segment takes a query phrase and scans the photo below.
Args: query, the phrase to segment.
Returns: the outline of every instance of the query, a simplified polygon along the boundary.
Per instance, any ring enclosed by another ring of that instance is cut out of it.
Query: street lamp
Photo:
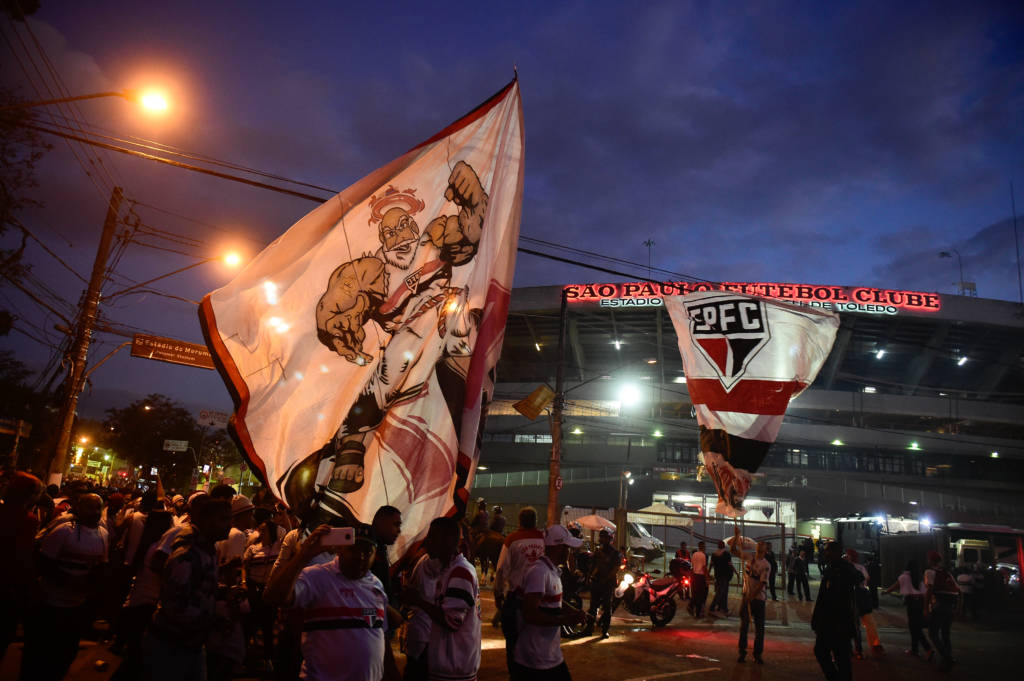
[[[228,252],[222,256],[206,258],[194,263],[170,272],[139,283],[135,284],[120,291],[115,292],[104,297],[105,300],[109,300],[115,297],[146,286],[160,280],[200,266],[210,262],[218,261],[219,260],[229,267],[234,268],[240,265],[242,258],[237,252]]]
[[[87,376],[85,369],[93,328],[95,324],[101,299],[101,288],[123,194],[120,187],[114,187],[90,281],[77,321],[74,344],[70,356],[71,371],[67,381],[67,390],[60,414],[60,431],[49,469],[49,482],[59,484],[64,471],[78,399]],[[196,263],[132,286],[107,296],[108,300],[167,277],[220,258],[206,258]],[[230,253],[224,256],[226,262],[240,263],[240,256]]]
[[[40,107],[86,100],[113,97],[120,97],[132,102],[140,104],[143,108],[155,113],[164,113],[169,107],[168,99],[160,92],[153,90],[126,89],[119,91],[110,91],[29,102],[21,102],[0,107],[0,112]]]

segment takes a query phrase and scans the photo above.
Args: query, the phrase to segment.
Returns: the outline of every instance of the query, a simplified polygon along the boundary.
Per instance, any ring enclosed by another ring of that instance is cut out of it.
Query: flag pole
[[[567,291],[563,288],[561,295],[560,322],[559,337],[557,353],[555,396],[553,401],[551,426],[552,442],[549,467],[547,526],[552,526],[559,523],[558,489],[557,483],[560,477],[560,463],[562,444],[562,416],[565,395],[564,384],[564,363],[567,328]]]

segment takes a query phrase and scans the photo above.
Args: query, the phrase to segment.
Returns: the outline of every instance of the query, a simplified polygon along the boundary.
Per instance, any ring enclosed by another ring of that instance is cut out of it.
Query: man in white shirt
[[[429,645],[426,656],[429,681],[475,681],[480,664],[481,644],[481,628],[478,580],[474,566],[458,552],[460,529],[458,521],[452,518],[443,517],[432,520],[425,543],[431,563],[436,562],[438,576],[430,599],[423,597],[418,589],[413,587],[402,593],[406,602],[418,608],[430,618]]]
[[[754,659],[759,664],[763,664],[766,596],[765,589],[769,580],[771,567],[764,555],[766,548],[765,542],[757,542],[755,553],[745,552],[738,524],[734,531],[734,536],[730,541],[730,552],[744,560],[743,575],[742,598],[740,609],[741,624],[739,638],[739,651],[738,662],[745,662],[747,649],[747,637],[750,619],[753,618],[755,627],[755,638],[753,650]]]
[[[693,616],[698,619],[704,615],[704,608],[708,592],[708,560],[705,548],[705,542],[701,541],[698,544],[698,549],[691,554],[691,564],[692,568],[691,581],[691,606]]]
[[[536,510],[528,506],[520,510],[518,519],[519,523],[518,529],[507,536],[504,541],[495,570],[496,575],[494,586],[496,605],[501,615],[501,625],[506,644],[506,661],[510,676],[513,672],[514,666],[513,655],[515,651],[523,593],[521,587],[526,572],[545,552],[544,533],[536,528],[537,516]]]
[[[581,624],[587,618],[584,612],[573,609],[563,612],[561,579],[558,566],[564,564],[568,558],[570,548],[579,547],[583,541],[572,536],[564,526],[556,525],[548,528],[544,535],[545,553],[527,570],[521,586],[523,597],[521,621],[515,648],[512,681],[572,681],[560,649],[560,626]]]
[[[322,543],[332,529],[323,524],[312,532],[292,558],[273,573],[264,593],[264,602],[281,607],[294,607],[302,612],[304,619],[302,638],[303,659],[301,677],[313,681],[380,681],[397,681],[399,673],[385,635],[388,627],[387,597],[382,584],[370,571],[376,545],[366,524],[354,527],[355,543],[330,548],[337,551],[337,558],[329,563],[307,566],[310,560],[326,549]]]
[[[89,493],[77,497],[74,510],[75,521],[58,526],[44,537],[39,547],[38,566],[42,602],[26,623],[25,642],[20,678],[36,681],[58,681],[64,677],[77,655],[81,635],[90,622],[88,600],[102,582],[98,577],[108,560],[108,532],[99,525],[102,509],[102,500],[98,495]]]

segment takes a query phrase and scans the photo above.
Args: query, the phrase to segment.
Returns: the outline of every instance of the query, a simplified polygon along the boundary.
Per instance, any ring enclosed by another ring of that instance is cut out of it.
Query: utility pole
[[[547,523],[549,527],[559,523],[558,493],[560,485],[560,463],[562,444],[562,415],[565,397],[564,382],[564,362],[567,331],[567,296],[564,287],[561,296],[560,326],[557,356],[555,395],[553,400],[551,429],[552,435],[552,442],[549,469]]]
[[[60,414],[60,432],[49,470],[49,483],[60,485],[66,464],[78,400],[84,382],[86,362],[91,341],[92,329],[96,319],[105,272],[123,198],[123,190],[119,187],[114,187],[111,197],[89,283],[79,315],[74,343],[71,354],[71,367],[67,382],[67,388]]]

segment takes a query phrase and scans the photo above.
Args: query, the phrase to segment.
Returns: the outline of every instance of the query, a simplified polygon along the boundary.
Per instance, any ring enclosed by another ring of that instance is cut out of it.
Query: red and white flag
[[[391,504],[403,512],[403,532],[397,552],[424,533],[431,518],[462,512],[479,453],[478,439],[493,390],[494,368],[500,355],[514,269],[524,175],[524,137],[518,81],[512,82],[489,100],[424,143],[362,179],[305,216],[269,246],[233,281],[203,298],[199,313],[209,348],[236,402],[231,427],[250,461],[273,492],[310,522],[369,522],[378,507]]]
[[[664,298],[675,328],[687,381],[687,386],[699,422],[702,459],[719,495],[717,512],[735,517],[744,515],[743,502],[749,489],[752,475],[762,463],[782,424],[787,405],[813,381],[830,353],[838,327],[838,317],[831,313],[737,293],[716,291]]]

